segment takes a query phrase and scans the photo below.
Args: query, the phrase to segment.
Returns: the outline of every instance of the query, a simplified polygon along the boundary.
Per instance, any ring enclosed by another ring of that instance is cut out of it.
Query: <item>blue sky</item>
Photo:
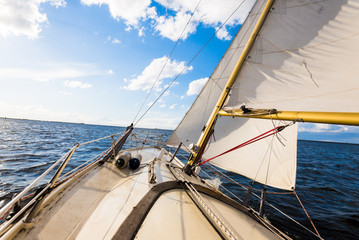
[[[152,94],[145,104],[143,110],[149,105],[184,67],[216,30],[242,1],[230,1],[202,0],[171,57],[166,59],[189,19],[198,2],[190,0],[119,0],[6,0],[0,2],[0,117],[22,118],[44,120],[78,122],[111,125],[128,125],[134,118],[154,80],[166,61],[167,65]],[[226,24],[224,29],[218,32],[211,42],[189,66],[168,91],[137,126],[143,127],[171,129],[175,128],[216,66],[249,10],[252,1],[247,1],[240,8]],[[359,143],[359,130],[355,127],[334,126],[315,124],[301,124],[299,138],[319,140],[353,142]],[[228,8],[223,8],[224,4],[232,5]]]

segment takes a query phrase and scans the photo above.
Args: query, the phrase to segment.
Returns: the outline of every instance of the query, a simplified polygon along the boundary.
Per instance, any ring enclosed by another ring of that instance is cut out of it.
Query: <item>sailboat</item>
[[[131,139],[132,125],[117,139],[112,135],[113,142],[109,149],[95,159],[64,176],[61,173],[76,150],[89,142],[77,144],[51,167],[0,210],[0,216],[7,215],[7,219],[0,227],[1,239],[212,239],[291,239],[288,235],[279,230],[281,226],[274,226],[264,217],[266,192],[267,186],[294,193],[296,185],[296,161],[298,122],[359,125],[359,111],[357,103],[359,94],[358,69],[356,62],[359,51],[359,35],[358,31],[359,1],[351,0],[330,1],[300,0],[258,0],[203,89],[166,144],[177,150],[171,152],[163,147],[140,147],[124,149],[124,144]],[[200,166],[209,163],[222,169],[241,175],[253,181],[241,203],[219,191],[215,186],[199,176]],[[260,208],[256,210],[247,205],[256,183],[262,184]],[[58,169],[49,183],[33,190],[37,183],[59,164]],[[186,163],[181,162],[176,154],[183,150],[191,154]],[[314,236],[321,238],[317,231]]]

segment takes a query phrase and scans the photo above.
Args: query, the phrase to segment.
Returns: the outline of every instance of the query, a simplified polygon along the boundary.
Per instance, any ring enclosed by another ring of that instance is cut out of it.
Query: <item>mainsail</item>
[[[356,60],[359,49],[359,1],[313,1],[277,0],[273,5],[261,30],[231,90],[230,96],[226,104],[226,109],[239,108],[242,104],[249,108],[264,109],[275,109],[289,111],[345,112],[358,112],[359,105],[355,104],[359,95],[359,83],[356,79],[359,73]],[[212,163],[224,169],[236,172],[266,185],[289,190],[295,188],[297,125],[286,127],[278,136],[265,139],[215,159]],[[256,2],[250,14],[217,67],[193,105],[170,138],[168,143],[174,145],[180,141],[187,145],[196,142],[230,75],[267,1],[260,0]],[[220,117],[215,125],[214,134],[203,156],[204,159],[217,155],[278,125],[278,121]]]

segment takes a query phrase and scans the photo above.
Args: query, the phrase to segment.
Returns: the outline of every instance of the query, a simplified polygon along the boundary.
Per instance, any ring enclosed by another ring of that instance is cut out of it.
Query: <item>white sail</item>
[[[274,108],[285,111],[358,112],[359,107],[357,103],[359,96],[359,83],[358,79],[359,71],[357,62],[359,50],[359,1],[355,0],[349,1],[345,0],[309,1],[295,0],[288,1],[280,0],[275,2],[274,9],[269,15],[239,76],[232,89],[231,96],[226,106],[238,107],[245,103],[247,107],[260,108]]]
[[[181,141],[186,147],[182,148],[187,151],[190,144],[196,143],[200,136],[202,130],[206,123],[226,84],[239,58],[258,19],[261,12],[261,7],[266,0],[257,1],[240,30],[235,37],[224,55],[199,95],[176,129],[170,137],[167,143],[170,145],[177,146]]]
[[[286,128],[277,135],[273,135],[221,156],[211,161],[212,164],[227,170],[235,172],[261,183],[274,187],[289,190],[294,189],[296,180],[296,170],[297,126],[293,125]],[[214,136],[211,140],[209,146],[204,154],[204,158],[210,158],[262,134],[274,128],[273,123],[269,120],[222,117],[218,119],[215,129]],[[229,129],[236,126],[238,128]],[[285,124],[284,122],[279,125]],[[275,124],[278,125],[277,121]]]
[[[359,112],[359,107],[356,103],[359,95],[359,83],[356,79],[359,73],[356,61],[359,51],[359,5],[358,1],[347,1],[277,0],[274,4],[232,88],[226,108],[237,108],[242,105],[252,108],[276,109],[286,111]],[[282,140],[270,137],[215,159],[211,162],[225,169],[239,173],[256,181],[278,188],[291,189],[295,188],[297,126],[291,126],[281,132]],[[258,1],[248,18],[208,82],[183,120],[170,138],[170,142],[196,143],[202,129],[219,96],[220,92],[234,67],[245,44],[242,40],[247,40],[266,1]],[[214,137],[203,156],[206,159],[221,153],[270,129],[279,123],[268,120],[262,120],[222,117],[216,122]],[[228,61],[232,62],[224,69]]]

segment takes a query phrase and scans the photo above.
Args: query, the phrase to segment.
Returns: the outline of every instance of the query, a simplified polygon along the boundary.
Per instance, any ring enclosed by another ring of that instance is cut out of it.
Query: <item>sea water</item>
[[[297,175],[296,190],[303,204],[322,237],[326,239],[358,239],[359,233],[359,145],[351,144],[305,141],[298,141]],[[117,127],[69,123],[11,119],[0,118],[0,196],[8,196],[21,190],[35,179],[77,143],[82,143],[116,133],[122,133],[126,128]],[[308,234],[285,216],[273,209],[269,204],[273,205],[299,222],[309,229],[314,231],[300,204],[293,194],[268,194],[265,215],[274,225],[295,239],[316,239]],[[102,141],[81,146],[75,153],[65,170],[67,171],[98,155],[111,145],[111,138]],[[156,137],[162,135],[162,141],[166,140],[173,131],[156,129],[135,129],[134,134],[139,138],[146,138],[154,142],[161,140]],[[246,191],[240,186],[225,180],[221,179],[221,186],[226,188],[237,197],[242,199]],[[223,171],[229,176],[244,185],[248,185],[251,181],[232,173]],[[249,204],[258,211],[259,202],[253,195]],[[49,181],[52,175],[49,175],[42,183]],[[178,155],[184,160],[185,152]],[[262,185],[255,185],[255,188],[262,189]],[[268,191],[278,191],[269,187]],[[134,147],[137,145],[127,145],[127,147]]]

